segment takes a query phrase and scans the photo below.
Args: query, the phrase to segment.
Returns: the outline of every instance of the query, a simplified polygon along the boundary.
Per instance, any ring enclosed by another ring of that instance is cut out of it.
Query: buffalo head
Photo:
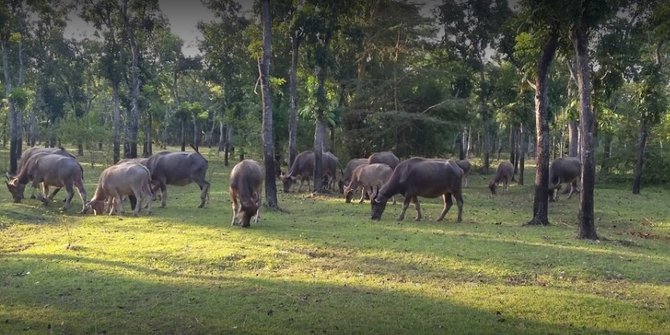
[[[376,198],[372,198],[371,203],[371,219],[374,220],[380,220],[383,213],[387,204],[387,199],[383,200],[379,199],[375,197]]]
[[[6,181],[6,185],[9,191],[12,195],[15,203],[20,203],[24,197],[24,192],[26,184],[22,184],[18,182],[18,178],[10,178],[12,179],[7,178],[10,180]]]
[[[282,172],[280,176],[280,180],[281,179],[283,184],[283,188],[285,193],[289,193],[290,192],[290,188],[292,185],[292,184],[296,178],[293,176],[289,176],[285,174]]]
[[[250,222],[253,217],[258,215],[258,211],[260,206],[260,195],[256,192],[254,192],[251,199],[241,202],[241,206],[236,215],[236,220],[240,222],[241,227],[249,228]],[[257,223],[257,217],[256,220]]]

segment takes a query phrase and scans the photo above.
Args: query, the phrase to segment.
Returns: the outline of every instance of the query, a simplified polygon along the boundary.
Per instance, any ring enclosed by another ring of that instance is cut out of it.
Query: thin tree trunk
[[[594,204],[595,170],[594,140],[595,120],[592,109],[591,98],[591,84],[588,49],[588,38],[586,30],[582,23],[573,28],[571,32],[571,37],[576,55],[576,77],[578,85],[580,106],[580,140],[582,168],[581,175],[582,188],[580,194],[579,225],[579,230],[578,237],[594,240],[598,238],[595,227]]]
[[[131,103],[128,123],[129,123],[127,138],[127,142],[129,146],[127,156],[130,158],[137,158],[137,143],[139,128],[139,121],[140,113],[139,109],[140,87],[140,81],[139,74],[140,70],[139,63],[140,52],[137,44],[128,13],[128,0],[124,0],[123,4],[122,13],[132,57],[131,64],[131,78],[130,97]]]
[[[632,188],[632,194],[640,194],[642,172],[644,164],[644,159],[646,148],[647,140],[649,132],[649,128],[647,120],[641,120],[639,140],[638,147],[638,155],[635,166],[634,172],[634,176]]]
[[[120,134],[121,128],[120,121],[120,105],[119,88],[117,84],[112,83],[113,117],[113,161],[115,165],[121,158],[120,148],[121,142]]]
[[[262,132],[264,152],[265,178],[265,184],[266,202],[269,207],[274,208],[278,207],[276,187],[274,150],[273,131],[273,117],[271,88],[269,84],[271,52],[272,47],[271,34],[271,29],[272,25],[271,21],[269,0],[263,0],[262,5],[263,45],[263,55],[259,65],[259,70],[262,93],[262,103],[263,113]]]
[[[289,108],[290,112],[289,117],[289,125],[288,129],[289,135],[288,143],[289,155],[288,166],[292,165],[294,160],[298,153],[297,146],[297,73],[299,58],[299,49],[302,38],[302,33],[297,28],[293,33],[291,40],[292,53],[291,56],[291,66],[289,76]]]
[[[568,125],[569,129],[569,151],[568,156],[573,157],[578,157],[579,153],[578,151],[579,143],[579,137],[578,124],[577,120],[570,120]]]
[[[197,116],[193,114],[193,144],[197,150],[198,148],[199,150],[200,138],[200,128],[199,124],[197,120]]]
[[[317,118],[316,122],[314,138],[314,172],[313,177],[314,193],[321,193],[325,192],[325,184],[323,180],[323,166],[322,162],[325,133],[326,126],[324,121],[320,118]]]
[[[553,60],[558,44],[558,27],[552,27],[551,33],[542,50],[537,66],[537,76],[535,82],[535,119],[537,136],[536,145],[536,163],[535,192],[533,206],[533,217],[528,225],[548,225],[548,188],[549,146],[550,142],[548,108],[548,101],[547,97],[548,85],[547,81],[548,77],[549,67]]]
[[[180,122],[181,130],[181,151],[184,152],[186,147],[185,127],[185,119],[182,118]]]
[[[518,185],[524,185],[525,158],[527,149],[528,136],[525,131],[522,123],[519,128],[519,141],[520,141],[518,157],[519,174]]]

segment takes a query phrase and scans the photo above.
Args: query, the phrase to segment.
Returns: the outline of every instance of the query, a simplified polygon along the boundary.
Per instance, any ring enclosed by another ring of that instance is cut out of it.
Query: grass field
[[[433,221],[442,209],[438,199],[421,199],[424,221],[412,222],[415,212],[411,206],[403,223],[395,220],[401,204],[388,206],[380,222],[371,221],[369,204],[345,204],[341,197],[279,193],[279,203],[288,213],[263,209],[260,224],[247,229],[230,226],[231,210],[227,190],[229,169],[215,155],[209,154],[211,190],[208,206],[198,210],[199,190],[195,184],[183,187],[169,186],[168,208],[155,207],[152,216],[84,216],[76,214],[82,204],[76,196],[71,209],[61,214],[56,203],[48,207],[27,198],[22,204],[11,203],[8,191],[0,191],[0,334],[519,334],[669,334],[670,326],[670,191],[660,186],[645,187],[641,195],[633,196],[627,185],[597,184],[596,194],[597,231],[602,240],[593,242],[575,239],[579,197],[550,204],[550,227],[521,226],[531,218],[533,169],[528,166],[525,186],[512,184],[509,192],[492,197],[485,186],[491,176],[474,174],[464,192],[463,223],[455,223],[455,206],[442,223]],[[102,166],[85,164],[87,192],[92,196]],[[0,153],[1,162],[6,163],[6,150]]]

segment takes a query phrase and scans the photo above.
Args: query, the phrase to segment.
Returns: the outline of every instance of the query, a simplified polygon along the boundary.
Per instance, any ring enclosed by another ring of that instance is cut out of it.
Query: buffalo
[[[498,165],[497,169],[493,178],[489,184],[489,188],[492,194],[496,194],[497,184],[502,182],[503,186],[503,191],[508,191],[509,183],[512,179],[514,174],[514,168],[512,164],[507,161],[503,161]]]
[[[396,168],[400,161],[398,157],[394,153],[389,151],[380,152],[374,153],[368,157],[368,164],[382,163],[390,166],[392,170]]]
[[[281,174],[280,178],[283,183],[284,192],[286,193],[290,192],[291,186],[296,179],[300,178],[300,184],[298,188],[298,192],[302,191],[303,182],[307,181],[308,188],[311,178],[314,173],[314,160],[315,154],[311,151],[302,151],[296,158],[286,174]],[[322,152],[322,165],[324,173],[324,177],[327,177],[329,181],[329,186],[336,179],[339,162],[336,156],[329,152]]]
[[[452,195],[456,200],[458,211],[457,222],[461,222],[463,202],[462,193],[462,182],[463,170],[452,160],[427,159],[416,157],[401,162],[397,165],[390,178],[381,188],[371,202],[372,211],[371,219],[376,220],[380,219],[386,206],[388,199],[392,196],[399,193],[404,196],[403,209],[397,220],[403,220],[410,201],[414,203],[417,212],[416,221],[422,219],[418,197],[434,198],[443,195],[444,207],[437,220],[441,222],[453,204]]]
[[[354,158],[349,161],[345,167],[344,172],[343,170],[341,178],[338,182],[339,189],[340,193],[344,194],[344,186],[348,185],[351,179],[354,170],[359,166],[364,164],[368,164],[368,158]]]
[[[254,218],[254,224],[257,223],[260,215],[261,195],[261,189],[264,175],[261,166],[255,160],[246,159],[236,164],[233,168],[230,174],[230,182],[229,193],[231,198],[233,213],[231,224],[234,225],[239,222],[242,227],[249,227],[251,219]]]
[[[167,200],[167,185],[185,186],[193,182],[197,183],[201,191],[201,202],[198,207],[202,209],[207,201],[210,183],[205,179],[208,167],[208,161],[197,151],[195,152],[163,152],[157,153],[149,157],[146,163],[147,167],[151,173],[154,194],[158,187],[161,192],[161,207],[165,207]]]
[[[23,163],[27,161],[31,157],[36,154],[43,153],[53,154],[57,154],[69,157],[76,159],[76,156],[75,156],[62,147],[54,148],[48,148],[32,147],[24,150],[18,162],[17,171],[21,169]],[[52,200],[61,188],[58,187],[47,197]],[[33,199],[37,197],[34,194],[30,196]]]
[[[6,184],[15,202],[21,202],[24,196],[25,185],[32,180],[32,187],[37,188],[42,182],[43,192],[37,197],[46,204],[52,200],[47,197],[49,185],[61,188],[65,187],[67,194],[66,200],[62,209],[65,210],[69,208],[74,194],[74,188],[76,188],[82,201],[82,212],[85,212],[86,195],[86,191],[83,185],[83,168],[77,160],[71,157],[59,154],[41,153],[36,153],[22,163],[22,165],[16,176],[8,180]]]
[[[354,193],[359,186],[362,186],[361,198],[359,202],[363,204],[366,192],[373,198],[376,190],[377,192],[381,186],[390,178],[393,170],[388,165],[381,163],[375,163],[373,164],[366,164],[358,166],[354,171],[349,184],[344,188],[345,202],[350,203]]]
[[[133,214],[137,216],[141,207],[142,202],[146,199],[147,205],[147,213],[151,215],[151,204],[152,200],[151,183],[151,174],[147,167],[137,162],[127,161],[106,168],[101,174],[94,195],[86,205],[86,211],[92,210],[96,214],[102,214],[105,210],[107,204],[110,216],[116,210],[118,214],[123,214],[122,197],[131,195],[138,199],[138,203],[134,207]]]
[[[548,188],[550,201],[554,201],[558,198],[557,194],[561,187],[561,183],[570,184],[569,194],[567,199],[570,199],[574,192],[579,192],[578,182],[579,182],[581,171],[581,163],[578,157],[561,157],[556,159],[550,164],[549,171],[549,183]]]

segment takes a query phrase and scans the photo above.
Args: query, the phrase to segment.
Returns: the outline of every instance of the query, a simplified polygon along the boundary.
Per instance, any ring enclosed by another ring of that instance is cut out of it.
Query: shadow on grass
[[[55,255],[10,255],[1,259],[0,314],[4,333],[30,332],[64,334],[84,333],[131,334],[203,334],[207,333],[246,334],[322,334],[326,333],[361,334],[495,334],[528,333],[643,334],[649,331],[619,331],[626,323],[617,321],[616,326],[606,323],[612,316],[594,316],[593,324],[581,319],[582,326],[554,315],[552,322],[538,322],[533,312],[534,306],[523,316],[510,314],[504,302],[494,306],[466,306],[455,293],[445,292],[440,296],[429,296],[416,292],[371,288],[344,283],[338,284],[314,281],[301,281],[282,278],[274,279],[241,277],[234,274],[218,276],[187,276],[157,272],[137,266],[85,258],[78,261],[125,268],[151,276],[139,280],[134,276],[107,275],[79,268],[72,258]],[[588,307],[611,302],[595,297],[581,297],[570,306],[589,314]],[[25,269],[34,269],[30,275]]]

